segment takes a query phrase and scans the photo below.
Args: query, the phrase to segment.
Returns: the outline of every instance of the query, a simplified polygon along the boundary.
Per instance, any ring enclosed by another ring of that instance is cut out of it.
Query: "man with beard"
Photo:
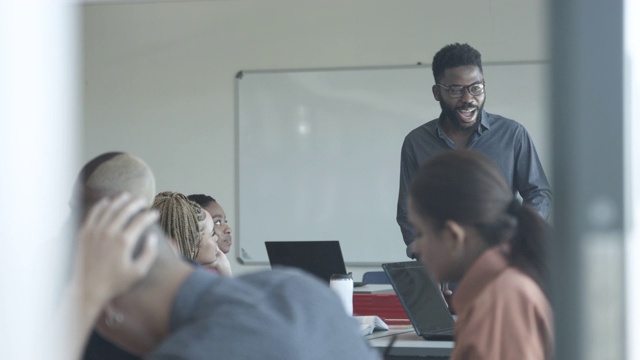
[[[435,100],[439,102],[442,110],[439,118],[432,120],[413,130],[406,136],[402,147],[399,196],[397,210],[397,221],[400,226],[409,258],[415,258],[410,245],[414,239],[414,231],[407,218],[407,197],[413,174],[423,162],[442,151],[456,149],[472,149],[486,154],[497,164],[514,193],[519,193],[524,203],[530,205],[546,220],[550,215],[552,197],[550,187],[540,162],[532,140],[524,127],[515,121],[495,114],[488,113],[483,109],[485,101],[485,81],[483,73],[480,53],[468,44],[455,43],[443,47],[434,57],[432,67],[435,83],[432,88]]]

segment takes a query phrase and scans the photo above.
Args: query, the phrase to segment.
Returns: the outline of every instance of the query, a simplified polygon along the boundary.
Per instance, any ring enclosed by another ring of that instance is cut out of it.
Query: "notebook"
[[[340,246],[339,241],[335,240],[328,240],[326,241],[266,241],[265,244],[270,264],[272,268],[275,266],[287,266],[299,268],[308,272],[316,276],[329,285],[331,275],[336,274],[346,274],[346,267],[343,258]],[[354,287],[364,285],[364,283],[358,282],[354,282]]]
[[[420,262],[416,261],[406,261],[408,262],[386,263],[381,265],[387,274],[394,289],[405,311],[417,334],[428,340],[453,340],[454,328],[455,321],[442,295],[440,288],[429,276]]]

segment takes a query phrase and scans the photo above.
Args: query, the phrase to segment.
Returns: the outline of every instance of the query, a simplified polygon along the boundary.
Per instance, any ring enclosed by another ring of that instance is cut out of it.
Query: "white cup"
[[[351,316],[353,315],[353,283],[352,274],[350,273],[348,274],[333,274],[330,279],[330,288],[334,290],[338,295],[342,302],[345,310],[348,315]]]

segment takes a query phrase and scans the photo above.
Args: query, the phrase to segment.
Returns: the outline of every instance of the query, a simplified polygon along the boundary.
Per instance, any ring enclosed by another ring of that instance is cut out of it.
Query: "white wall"
[[[213,195],[224,207],[233,227],[236,213],[234,75],[241,70],[279,69],[395,65],[431,62],[434,53],[449,42],[467,42],[481,51],[484,61],[548,60],[547,37],[548,22],[545,1],[491,0],[268,0],[236,0],[125,4],[93,4],[83,6],[84,84],[84,142],[83,162],[108,149],[129,151],[145,159],[155,171],[159,190],[171,190],[186,193],[207,193]],[[287,219],[273,219],[273,231],[287,231]],[[232,265],[236,274],[257,269],[238,264],[233,254]],[[367,268],[352,268],[357,279]],[[425,101],[433,101],[430,94],[425,94]],[[401,243],[380,245],[404,247]]]
[[[0,357],[4,360],[33,359],[68,359],[73,321],[72,313],[59,317],[62,290],[67,278],[71,240],[71,234],[63,231],[63,223],[69,222],[68,199],[60,190],[70,185],[74,178],[75,156],[78,135],[75,130],[77,110],[76,75],[78,9],[65,0],[53,0],[45,2],[0,0],[0,170],[0,240],[2,244],[0,268]]]

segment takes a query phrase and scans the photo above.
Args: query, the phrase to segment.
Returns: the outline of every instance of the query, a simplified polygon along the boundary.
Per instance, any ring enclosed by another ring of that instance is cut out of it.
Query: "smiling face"
[[[216,202],[211,202],[203,208],[212,216],[215,231],[218,237],[218,245],[221,251],[226,254],[229,252],[232,244],[231,228],[229,227],[227,218],[225,213],[221,206]]]
[[[458,98],[451,98],[447,89],[435,84],[432,89],[434,97],[440,104],[443,113],[446,119],[445,129],[458,132],[473,132],[478,128],[480,120],[480,115],[484,106],[486,93],[476,96],[471,95],[466,87],[463,91],[462,97]],[[439,80],[439,84],[447,87],[456,86],[461,86],[465,87],[476,84],[482,84],[484,80],[483,74],[477,66],[470,65],[445,69],[443,77]]]
[[[206,211],[204,211],[205,216],[204,227],[204,231],[201,236],[202,236],[197,255],[195,259],[198,263],[205,266],[211,264],[216,260],[218,248],[217,238],[214,232],[214,223],[212,218],[210,214]]]

